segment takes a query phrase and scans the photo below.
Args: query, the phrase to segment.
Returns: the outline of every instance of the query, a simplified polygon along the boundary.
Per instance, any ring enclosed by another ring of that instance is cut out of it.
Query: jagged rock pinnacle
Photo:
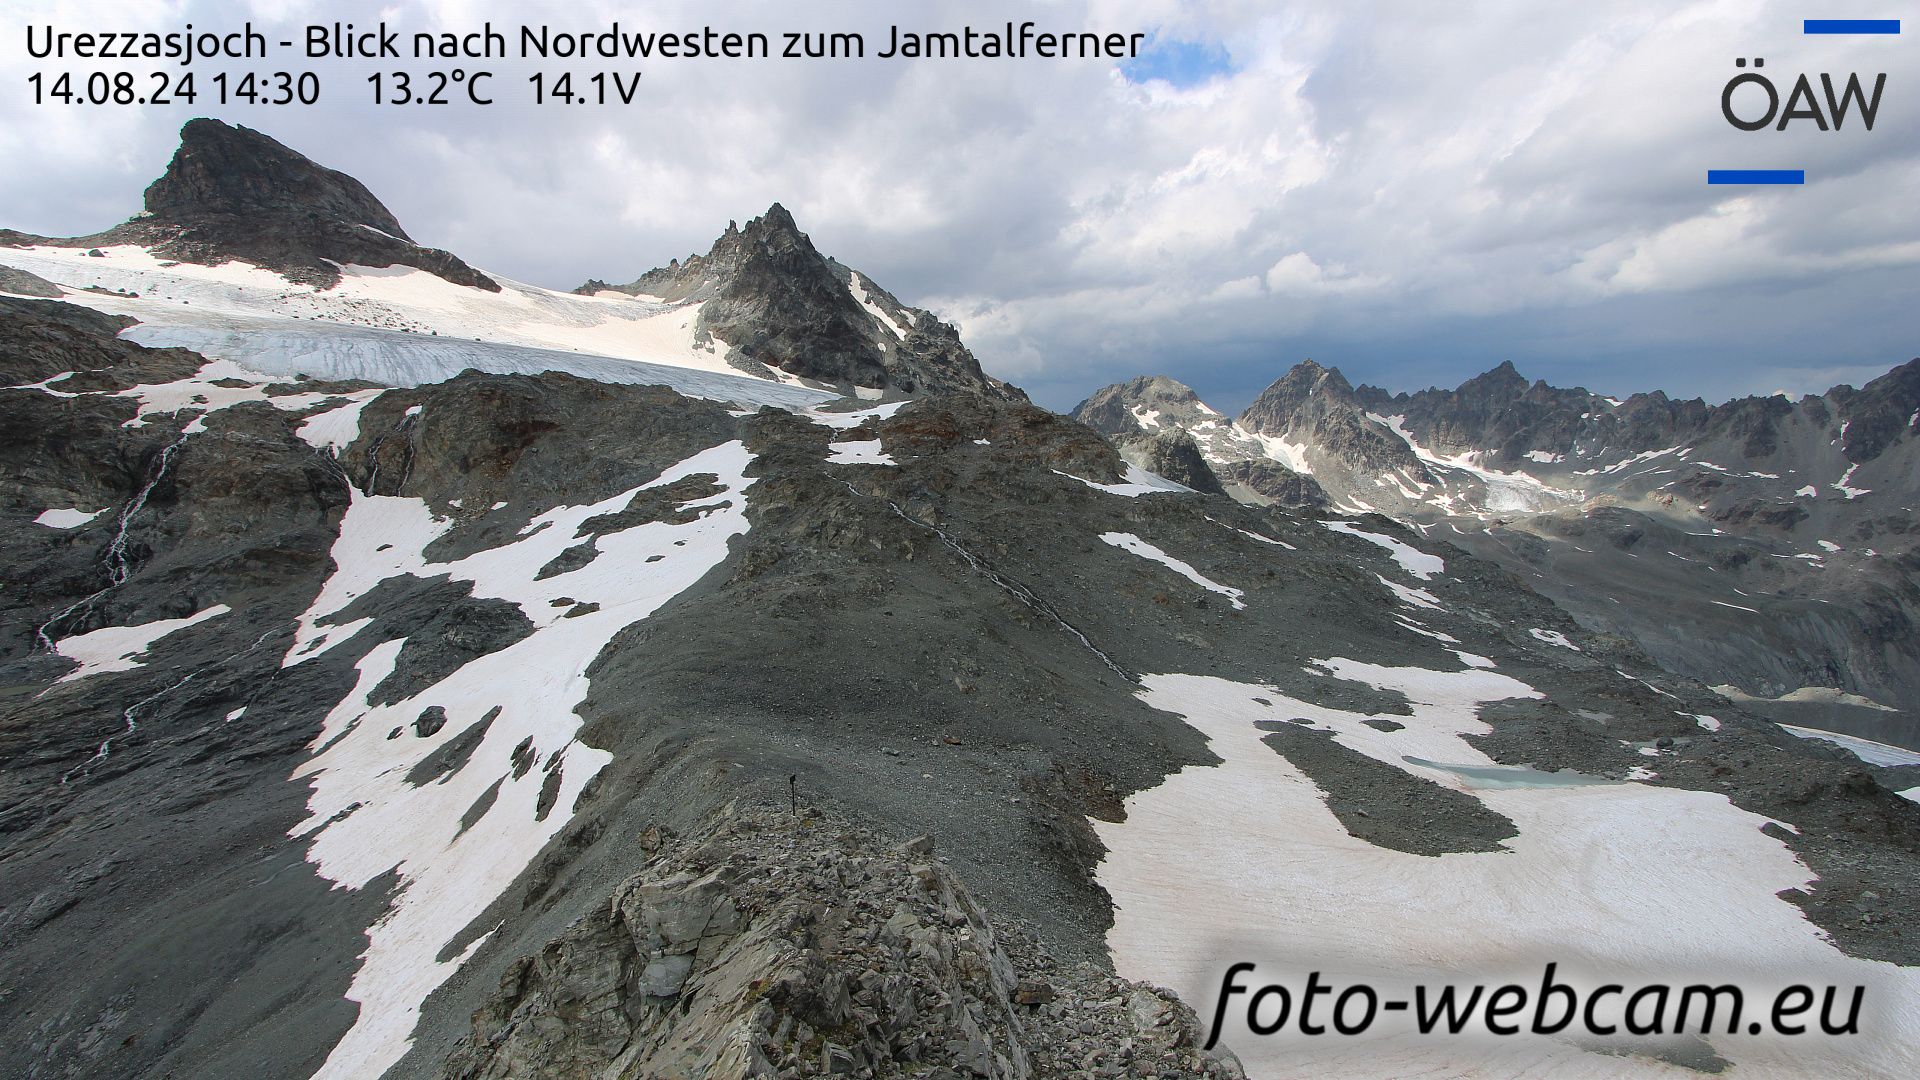
[[[783,204],[776,202],[743,226],[732,220],[707,252],[651,270],[624,286],[593,279],[574,291],[588,294],[611,290],[681,302],[702,302],[696,331],[730,346],[730,362],[758,375],[769,369],[854,390],[909,393],[957,391],[1010,400],[1025,400],[1021,392],[985,375],[954,329],[927,312],[906,307],[869,278],[822,255]]]

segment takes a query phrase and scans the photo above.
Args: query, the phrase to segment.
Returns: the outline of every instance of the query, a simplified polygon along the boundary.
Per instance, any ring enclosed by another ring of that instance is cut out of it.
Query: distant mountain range
[[[1920,746],[1920,560],[1913,507],[1920,503],[1920,359],[1856,389],[1842,385],[1821,396],[1747,398],[1716,406],[1652,392],[1621,400],[1526,380],[1509,362],[1451,389],[1396,394],[1350,383],[1336,370],[1305,361],[1284,374],[1236,419],[1225,418],[1179,382],[1156,376],[1102,388],[1072,414],[1117,442],[1127,456],[1197,489],[1220,488],[1247,502],[1387,515],[1500,563],[1599,631],[1627,635],[1671,668],[1718,686],[1774,716]]]

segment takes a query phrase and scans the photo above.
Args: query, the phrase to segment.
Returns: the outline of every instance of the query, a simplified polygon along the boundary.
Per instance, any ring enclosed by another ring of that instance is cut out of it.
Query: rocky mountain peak
[[[746,231],[768,241],[782,239],[806,245],[810,248],[811,244],[805,234],[801,232],[791,213],[779,201],[772,203],[764,214],[751,220]]]
[[[1249,432],[1278,436],[1311,445],[1322,460],[1320,468],[1332,467],[1335,462],[1340,470],[1376,474],[1396,470],[1421,482],[1431,482],[1431,476],[1416,454],[1402,438],[1368,416],[1356,391],[1340,371],[1306,360],[1296,365],[1263,392],[1238,418],[1239,425]]]
[[[846,292],[844,271],[816,249],[785,206],[775,201],[764,214],[750,219],[743,228],[732,219],[704,254],[696,253],[648,271],[628,284],[613,284],[595,278],[574,290],[585,295],[607,290],[656,297],[675,302],[710,300],[735,291],[742,280],[775,275],[804,293],[811,292],[819,298]]]
[[[754,271],[752,263],[757,260],[767,260],[783,271],[814,279],[820,288],[845,292],[841,275],[835,272],[830,260],[816,249],[808,235],[801,231],[791,213],[776,201],[765,213],[748,221],[743,229],[721,236],[707,257],[710,262],[729,255],[735,256],[740,263],[731,268],[737,273]]]
[[[1126,385],[1139,387],[1142,391],[1163,396],[1178,396],[1198,400],[1197,394],[1187,385],[1169,377],[1163,376],[1145,376],[1137,378]]]
[[[1904,432],[1912,430],[1920,416],[1920,358],[1916,358],[1873,380],[1858,392],[1843,393],[1844,388],[1836,388],[1828,397],[1843,400],[1841,405],[1846,424],[1843,447],[1849,461],[1861,463],[1876,459]]]
[[[373,228],[406,242],[411,240],[396,218],[361,182],[339,171],[321,166],[261,132],[207,118],[192,119],[181,129],[181,141],[164,174],[145,190],[145,209],[158,218],[186,221],[224,215],[289,215],[301,218],[320,217]]]
[[[1164,376],[1141,376],[1127,382],[1103,387],[1076,406],[1071,415],[1106,435],[1146,434],[1168,424],[1184,428],[1217,416],[1189,386]]]
[[[1241,423],[1250,429],[1277,432],[1287,430],[1300,418],[1313,419],[1333,413],[1354,412],[1358,407],[1353,387],[1337,368],[1325,367],[1309,359],[1297,364],[1267,388],[1241,416]]]
[[[768,369],[849,389],[908,393],[960,391],[1009,400],[1025,400],[1020,391],[985,375],[954,329],[924,310],[908,308],[866,276],[822,254],[784,206],[777,201],[743,227],[732,221],[704,255],[696,254],[649,271],[623,286],[593,279],[574,291],[587,294],[611,291],[676,303],[701,302],[696,331],[728,346],[733,364],[759,374]]]
[[[1456,393],[1463,395],[1495,400],[1517,398],[1525,394],[1531,385],[1527,379],[1521,375],[1511,360],[1504,360],[1497,366],[1463,383]]]
[[[143,213],[106,231],[81,237],[49,238],[8,231],[0,234],[0,244],[70,247],[141,246],[166,259],[209,266],[237,260],[273,271],[293,281],[327,290],[340,283],[342,266],[411,266],[457,284],[498,293],[500,285],[447,251],[416,245],[394,216],[359,180],[326,167],[258,131],[200,117],[183,125],[180,143],[164,173],[145,190]]]
[[[1264,392],[1262,396],[1274,395],[1279,398],[1298,399],[1312,394],[1350,403],[1353,396],[1353,387],[1338,368],[1322,366],[1309,358],[1298,363]]]

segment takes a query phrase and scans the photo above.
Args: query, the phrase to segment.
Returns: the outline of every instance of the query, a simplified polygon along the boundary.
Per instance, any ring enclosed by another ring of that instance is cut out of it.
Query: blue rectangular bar
[[[1709,170],[1707,182],[1711,185],[1803,185],[1805,181],[1805,170]]]
[[[1901,32],[1899,19],[1809,19],[1803,21],[1803,33],[1809,35],[1840,35],[1863,34],[1896,35]]]

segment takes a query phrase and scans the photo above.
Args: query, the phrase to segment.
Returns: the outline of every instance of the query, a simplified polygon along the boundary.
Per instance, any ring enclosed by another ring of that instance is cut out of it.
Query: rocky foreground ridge
[[[1913,964],[1920,936],[1891,899],[1916,878],[1914,768],[1880,768],[1788,734],[1657,668],[1627,640],[1587,633],[1499,568],[1378,517],[1338,520],[1129,482],[1114,450],[1089,428],[1030,406],[953,394],[867,411],[738,410],[657,388],[601,384],[566,375],[479,375],[407,389],[243,376],[184,350],[147,349],[114,336],[124,321],[52,301],[13,300],[0,309],[0,452],[7,466],[0,732],[0,944],[20,1021],[0,1031],[0,1061],[20,1077],[594,1075],[720,1068],[681,1037],[725,1035],[729,1067],[913,1075],[1192,1075],[1188,1019],[1154,992],[1111,980],[1104,938],[1113,918],[1092,821],[1125,822],[1127,797],[1215,758],[1193,727],[1140,699],[1142,672],[1207,671],[1407,727],[1407,699],[1326,672],[1324,656],[1455,673],[1490,664],[1540,693],[1488,708],[1476,746],[1497,763],[1710,792],[1797,830],[1771,832],[1817,875],[1788,898],[1850,955]],[[1266,745],[1329,792],[1328,808],[1365,844],[1427,860],[1495,850],[1514,828],[1463,794],[1279,717]],[[1058,997],[1037,1008],[1018,999],[1036,978]],[[805,819],[776,813],[796,777]],[[907,840],[935,834],[945,867]]]
[[[447,1062],[446,1080],[617,1077],[740,1079],[751,1077],[841,1076],[1018,1079],[1046,1076],[1157,1077],[1241,1077],[1231,1053],[1200,1053],[1194,1011],[1165,990],[1116,978],[1091,964],[1058,964],[1030,933],[988,916],[938,855],[932,837],[898,843],[815,808],[728,807],[685,838],[651,827],[642,842],[654,851],[647,865],[540,951],[512,964]]]

